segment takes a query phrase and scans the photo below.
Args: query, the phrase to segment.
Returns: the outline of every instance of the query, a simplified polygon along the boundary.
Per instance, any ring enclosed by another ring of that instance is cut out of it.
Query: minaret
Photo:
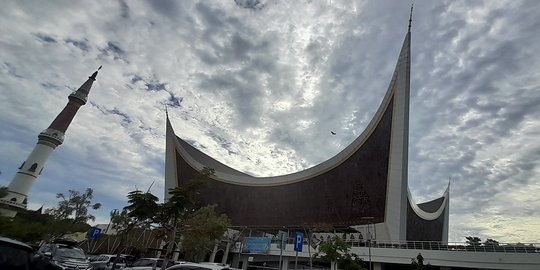
[[[8,187],[8,195],[0,199],[0,215],[10,217],[14,217],[18,211],[27,207],[27,197],[29,190],[43,170],[45,164],[49,156],[55,148],[63,143],[65,133],[80,107],[86,104],[88,95],[92,85],[96,78],[101,65],[78,90],[69,95],[67,104],[50,125],[49,127],[40,133],[38,137],[38,141],[35,147],[28,157],[19,168],[19,170],[10,183]]]

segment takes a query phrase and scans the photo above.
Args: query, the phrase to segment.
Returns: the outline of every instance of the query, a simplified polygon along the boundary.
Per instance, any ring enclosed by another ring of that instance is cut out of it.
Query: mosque
[[[408,187],[408,150],[410,82],[410,50],[411,34],[409,25],[389,87],[375,115],[365,130],[348,146],[329,160],[303,171],[275,177],[254,177],[225,165],[195,148],[177,136],[167,116],[166,137],[165,200],[169,195],[167,191],[194,178],[204,168],[211,168],[216,171],[209,184],[201,191],[200,198],[204,203],[218,205],[217,211],[227,214],[234,226],[246,227],[268,231],[281,228],[299,228],[310,229],[321,228],[344,229],[370,225],[374,233],[370,238],[392,241],[448,241],[449,197],[448,188],[441,197],[431,201],[418,204],[413,200]],[[68,103],[47,129],[40,133],[34,150],[22,164],[9,186],[8,195],[0,199],[2,215],[14,216],[18,209],[26,209],[28,191],[41,173],[49,156],[55,148],[62,144],[65,133],[80,107],[86,104],[88,95],[97,75],[96,70],[80,88],[69,96]]]
[[[335,156],[324,162],[308,169],[290,174],[272,177],[254,177],[223,164],[192,146],[176,134],[167,116],[166,133],[165,198],[169,197],[168,190],[181,185],[194,178],[206,167],[215,170],[210,182],[200,191],[200,198],[206,204],[216,204],[219,212],[224,213],[230,218],[233,226],[244,227],[266,231],[275,231],[281,228],[293,228],[314,229],[322,227],[337,230],[369,225],[375,233],[369,237],[374,240],[397,241],[448,241],[449,207],[449,189],[440,197],[434,200],[417,204],[412,198],[408,185],[409,104],[410,94],[410,52],[411,34],[409,25],[389,87],[375,115],[365,130],[348,146]]]

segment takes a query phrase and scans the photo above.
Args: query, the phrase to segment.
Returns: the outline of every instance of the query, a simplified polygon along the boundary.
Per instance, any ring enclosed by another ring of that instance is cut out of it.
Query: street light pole
[[[368,254],[369,258],[368,256],[369,260],[369,270],[372,270],[372,266],[371,253],[371,239],[368,239]],[[369,226],[368,228],[368,233],[369,231]]]
[[[106,228],[104,234],[108,234],[110,225],[111,225],[112,221],[112,220],[116,215],[118,213],[118,209],[113,209],[113,210],[110,215],[110,218],[109,223],[108,223]]]
[[[369,266],[369,270],[372,270],[372,266],[371,251],[372,236],[369,227],[373,224],[375,231],[375,224],[373,223],[374,217],[362,217],[361,219],[365,220],[369,220],[368,221],[367,229],[369,237],[367,241],[368,241],[368,252]]]

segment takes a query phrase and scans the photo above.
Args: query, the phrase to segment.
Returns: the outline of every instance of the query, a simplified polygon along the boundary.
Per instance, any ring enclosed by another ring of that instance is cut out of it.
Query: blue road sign
[[[288,237],[288,232],[279,230],[278,232],[277,239],[277,247],[282,250],[285,250],[286,248]]]
[[[102,230],[101,229],[96,227],[92,227],[89,231],[87,235],[87,238],[92,239],[99,239]]]
[[[244,243],[243,252],[251,254],[267,254],[270,248],[272,238],[262,237],[247,237],[245,238],[244,239]]]
[[[296,232],[294,246],[294,250],[298,252],[302,252],[303,244],[303,233],[301,232]]]

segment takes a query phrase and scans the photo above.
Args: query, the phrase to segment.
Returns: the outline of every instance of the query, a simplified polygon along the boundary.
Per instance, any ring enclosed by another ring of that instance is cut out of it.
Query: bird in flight
[[[333,131],[330,131],[332,135],[336,135],[337,134]]]

